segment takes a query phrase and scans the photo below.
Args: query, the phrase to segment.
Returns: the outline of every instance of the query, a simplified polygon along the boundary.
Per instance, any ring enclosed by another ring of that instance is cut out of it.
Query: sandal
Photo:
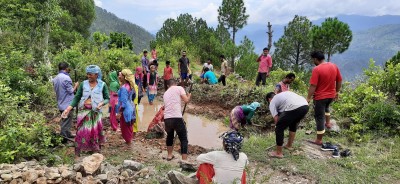
[[[268,156],[272,158],[277,158],[281,159],[284,157],[282,156],[277,155],[275,151],[271,152],[270,153],[269,151]]]
[[[162,158],[166,160],[169,161],[170,161],[174,159],[175,157],[173,154],[171,158],[165,157]]]
[[[322,144],[323,143],[318,143],[313,140],[307,140],[307,142],[315,145],[321,146]]]

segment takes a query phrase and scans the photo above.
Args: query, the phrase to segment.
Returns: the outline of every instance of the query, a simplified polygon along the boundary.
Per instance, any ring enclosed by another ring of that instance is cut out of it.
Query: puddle
[[[209,149],[213,148],[215,149],[222,148],[222,141],[219,137],[219,135],[228,130],[228,127],[225,127],[222,122],[207,119],[207,118],[186,113],[185,112],[184,118],[187,124],[188,138],[189,144],[193,145],[197,145]],[[140,120],[139,127],[139,131],[147,131],[148,126],[162,105],[162,102],[156,100],[153,105],[148,105],[147,96],[143,97],[140,105],[139,106],[139,116]]]
[[[184,118],[187,124],[188,138],[189,144],[193,145],[197,145],[207,149],[218,149],[222,148],[222,141],[218,136],[229,129],[228,127],[224,126],[222,122],[208,119],[202,116],[198,116],[187,113],[185,113]],[[162,102],[155,100],[153,105],[149,105],[146,95],[142,99],[141,104],[139,104],[139,116],[140,120],[139,125],[139,131],[146,132],[148,127],[148,126],[162,105]],[[103,117],[105,118],[109,117],[108,109],[108,105],[103,108]]]

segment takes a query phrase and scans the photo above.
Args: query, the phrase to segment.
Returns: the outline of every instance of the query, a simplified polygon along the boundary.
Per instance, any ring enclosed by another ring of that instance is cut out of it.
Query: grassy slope
[[[280,170],[285,172],[289,171],[293,174],[303,175],[311,177],[319,183],[397,183],[400,179],[400,146],[400,138],[380,138],[370,142],[358,145],[348,143],[346,139],[340,136],[334,137],[327,137],[326,141],[331,141],[351,150],[353,154],[352,157],[336,159],[311,159],[307,157],[303,151],[298,155],[292,155],[286,150],[284,151],[285,159],[269,159],[266,155],[265,149],[270,146],[275,145],[275,134],[264,135],[253,135],[245,141],[243,150],[249,157],[250,161],[264,163],[275,170]],[[305,135],[305,130],[299,130],[296,136],[295,145],[296,150],[301,150],[301,141],[315,138],[315,135]]]

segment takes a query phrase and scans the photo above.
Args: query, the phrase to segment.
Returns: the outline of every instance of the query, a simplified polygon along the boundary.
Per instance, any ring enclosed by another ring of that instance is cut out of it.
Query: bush
[[[385,133],[395,133],[393,134],[399,133],[400,121],[400,107],[393,102],[391,101],[380,101],[382,102],[372,103],[374,104],[369,104],[363,109],[362,110],[361,114],[363,114],[361,122],[365,126],[369,129],[379,131]]]
[[[56,138],[52,136],[52,131],[45,124],[45,117],[40,113],[30,111],[29,107],[27,104],[30,98],[30,94],[22,95],[15,95],[11,93],[11,89],[0,80],[0,92],[5,95],[0,95],[0,163],[5,162],[9,163],[21,158],[29,158],[41,156],[48,154],[48,148],[53,146]],[[59,140],[55,142],[59,142]]]

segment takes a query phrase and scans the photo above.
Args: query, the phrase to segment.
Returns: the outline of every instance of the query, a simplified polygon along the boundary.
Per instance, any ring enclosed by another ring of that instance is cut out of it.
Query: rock
[[[57,184],[62,182],[63,178],[59,177],[61,178],[59,178],[54,182]]]
[[[106,184],[119,184],[119,179],[117,178],[113,178],[108,181],[107,182]]]
[[[309,135],[313,133],[313,131],[312,130],[308,130],[304,133],[307,135]]]
[[[107,174],[99,174],[101,175],[97,175],[97,180],[98,178],[101,182],[106,183],[107,183],[108,179],[107,178]]]
[[[47,184],[47,178],[45,177],[41,177],[37,179],[36,182],[38,184]]]
[[[168,178],[170,179],[172,184],[193,184],[197,183],[197,181],[191,178],[187,177],[181,173],[177,171],[169,171],[167,174]]]
[[[332,126],[329,130],[330,131],[336,132],[340,132],[340,128],[337,123],[336,120],[332,119],[331,120],[330,122]]]
[[[190,174],[187,176],[187,177],[195,179],[197,178],[196,175],[198,173],[195,172]]]
[[[96,173],[99,169],[101,164],[104,159],[104,156],[102,154],[96,153],[92,155],[87,157],[83,158],[82,165],[86,174],[92,175]]]
[[[94,178],[92,178],[94,177],[90,175],[88,176],[83,179],[83,183],[86,184],[96,184],[99,182]]]
[[[12,184],[18,184],[23,183],[23,180],[20,178],[16,179],[14,179],[9,183]]]
[[[10,174],[11,172],[11,170],[0,170],[0,175],[5,174]]]
[[[70,178],[70,177],[72,174],[72,172],[68,170],[64,170],[63,172],[62,170],[61,177],[64,178]]]
[[[138,171],[142,169],[144,167],[143,164],[130,160],[124,160],[123,164],[123,168],[126,169],[130,169],[134,171]]]
[[[32,183],[36,181],[38,178],[39,177],[37,171],[35,170],[29,170],[27,171],[22,174],[22,178],[23,180],[29,182],[27,183]]]
[[[16,172],[12,174],[13,179],[22,178],[22,173],[18,172]]]
[[[79,172],[83,170],[83,165],[82,167],[81,163],[76,163],[78,164],[74,164],[73,169],[74,171]]]
[[[16,167],[19,169],[21,169],[25,167],[26,165],[23,163],[19,163],[21,164],[17,164]]]
[[[46,171],[45,173],[45,177],[49,179],[50,180],[55,180],[61,177],[61,174],[60,176],[58,168],[50,167],[52,168],[46,168],[45,171]]]
[[[12,174],[2,174],[1,177],[4,181],[11,181],[12,179]]]
[[[44,177],[44,176],[46,172],[45,170],[36,170],[38,177]]]
[[[166,179],[164,179],[158,182],[161,184],[171,184],[171,181]]]
[[[184,171],[190,172],[194,172],[197,171],[197,167],[196,169],[192,164],[182,162],[180,165],[180,168]]]
[[[82,173],[78,172],[77,171],[75,180],[77,181],[81,181],[82,179]]]
[[[125,178],[129,178],[129,175],[127,171],[123,171],[121,174],[121,176]]]

